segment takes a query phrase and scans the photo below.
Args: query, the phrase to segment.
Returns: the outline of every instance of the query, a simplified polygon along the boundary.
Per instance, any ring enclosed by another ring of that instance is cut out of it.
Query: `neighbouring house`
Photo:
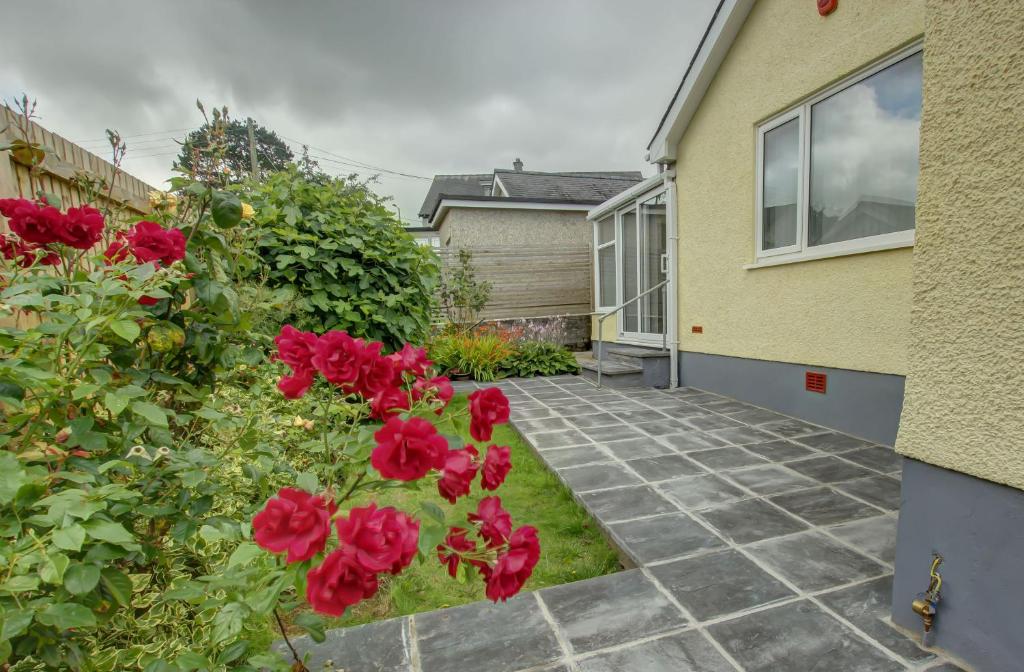
[[[1024,596],[1020,557],[1024,557],[1024,193],[1024,14],[1015,3],[891,0],[722,0],[647,149],[658,174],[590,211],[595,243],[595,309],[608,313],[637,296],[642,297],[603,322],[597,357],[620,350],[611,375],[638,376],[709,390],[891,446],[904,455],[892,609],[893,622],[920,634],[923,622],[911,604],[928,586],[933,553],[941,554],[942,596],[934,619],[933,642],[981,670],[1022,670],[1024,642],[1016,615]],[[659,369],[645,361],[621,368],[622,351],[655,354],[664,338],[669,351]]]
[[[522,161],[516,158],[512,169],[494,169],[490,174],[436,175],[420,209],[421,226],[406,228],[417,240],[436,249],[445,264],[457,262],[459,250],[469,250],[479,278],[492,283],[491,300],[480,317],[489,320],[538,320],[567,315],[565,343],[582,346],[589,340],[589,316],[591,303],[592,233],[586,214],[591,208],[643,181],[639,171],[569,172],[542,172],[525,170]]]

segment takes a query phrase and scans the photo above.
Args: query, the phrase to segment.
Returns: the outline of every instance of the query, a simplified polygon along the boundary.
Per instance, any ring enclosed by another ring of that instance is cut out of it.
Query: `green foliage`
[[[539,376],[549,376],[565,374],[575,374],[579,372],[579,365],[574,355],[563,346],[547,341],[521,341],[516,344],[514,351],[503,363],[503,367],[508,375],[524,377]]]
[[[476,325],[480,313],[489,301],[492,287],[490,282],[476,280],[476,270],[472,263],[472,252],[461,248],[458,253],[458,265],[445,269],[442,274],[440,287],[438,292],[440,303],[449,324],[462,329],[470,329]]]
[[[429,347],[429,356],[438,366],[452,374],[466,374],[478,381],[494,381],[502,375],[507,359],[513,354],[513,349],[509,342],[496,334],[471,331],[466,333],[454,331],[435,337]]]
[[[256,211],[253,223],[259,265],[251,275],[264,278],[269,288],[288,288],[295,297],[292,314],[279,316],[282,321],[291,321],[298,327],[320,332],[330,329],[343,329],[356,336],[383,341],[388,347],[399,348],[405,341],[421,342],[429,326],[433,294],[439,273],[433,253],[415,243],[373,193],[362,186],[338,179],[317,183],[306,180],[296,167],[290,167],[259,184],[249,185],[248,196]]]
[[[215,117],[187,135],[175,163],[175,169],[185,173],[201,176],[202,181],[209,184],[237,183],[248,177],[251,171],[251,157],[247,123],[227,118],[226,112],[215,110]],[[256,124],[254,130],[257,153],[257,165],[262,174],[283,170],[293,158],[293,154],[286,143],[273,131]],[[218,148],[216,152],[209,151],[214,147]]]

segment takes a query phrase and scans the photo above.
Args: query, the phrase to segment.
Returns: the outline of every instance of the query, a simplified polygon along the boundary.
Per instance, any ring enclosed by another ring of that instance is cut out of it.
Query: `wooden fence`
[[[491,282],[491,297],[480,318],[488,320],[586,313],[591,311],[592,253],[588,246],[562,248],[538,246],[496,246],[469,249],[478,280]],[[448,268],[459,264],[459,249],[437,249],[443,265]]]
[[[40,144],[48,150],[45,161],[37,167],[34,177],[35,188],[60,196],[64,208],[80,206],[86,195],[76,184],[76,175],[80,173],[105,180],[108,185],[115,170],[111,163],[35,123],[30,121],[32,141]],[[156,188],[124,172],[119,172],[114,179],[111,200],[133,214],[143,214],[149,211],[148,192]],[[17,162],[9,151],[0,152],[0,198],[20,197],[31,198],[35,196],[30,188],[29,167]],[[7,106],[0,106],[0,145],[5,145],[12,140],[20,139],[16,124],[21,123],[17,114]]]

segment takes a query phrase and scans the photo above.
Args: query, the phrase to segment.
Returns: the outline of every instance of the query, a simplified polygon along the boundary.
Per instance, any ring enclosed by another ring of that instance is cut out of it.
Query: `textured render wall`
[[[618,314],[605,319],[601,325],[601,340],[608,342],[616,342],[618,337],[617,332],[617,324]],[[592,317],[591,334],[591,339],[597,339],[598,335],[598,317]]]
[[[924,64],[925,80],[912,320],[910,366],[897,451],[927,462],[1024,490],[1024,179],[1024,22],[1018,5],[1000,3],[929,0]]]
[[[924,24],[924,0],[861,0],[840,2],[837,10],[827,18],[819,17],[814,3],[791,0],[761,0],[756,3],[678,148],[677,178],[680,231],[679,272],[681,350],[869,371],[902,374],[906,371],[911,290],[911,249],[903,249],[750,270],[741,267],[753,261],[754,249],[756,124],[920,37]],[[704,334],[691,334],[691,325],[702,325]]]
[[[586,212],[580,211],[513,210],[481,208],[452,208],[447,213],[441,227],[441,245],[451,236],[450,248],[520,245],[545,245],[575,247],[592,245],[592,225],[585,220]]]

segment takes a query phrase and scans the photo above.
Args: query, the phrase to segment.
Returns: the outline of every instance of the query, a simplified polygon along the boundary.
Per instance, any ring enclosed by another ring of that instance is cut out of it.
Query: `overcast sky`
[[[522,157],[527,170],[651,170],[642,155],[711,15],[716,0],[517,0],[406,0],[283,2],[229,0],[86,2],[35,0],[4,6],[5,35],[0,40],[0,94],[6,102],[23,91],[38,99],[42,125],[91,149],[103,149],[104,128],[114,128],[128,139],[126,170],[156,186],[164,186],[177,147],[173,141],[202,122],[193,102],[199,97],[209,107],[226,104],[235,118],[250,116],[290,140],[309,144],[327,172],[347,174],[346,159],[415,175],[485,172]],[[376,190],[394,198],[405,220],[414,220],[429,181],[384,174]]]

